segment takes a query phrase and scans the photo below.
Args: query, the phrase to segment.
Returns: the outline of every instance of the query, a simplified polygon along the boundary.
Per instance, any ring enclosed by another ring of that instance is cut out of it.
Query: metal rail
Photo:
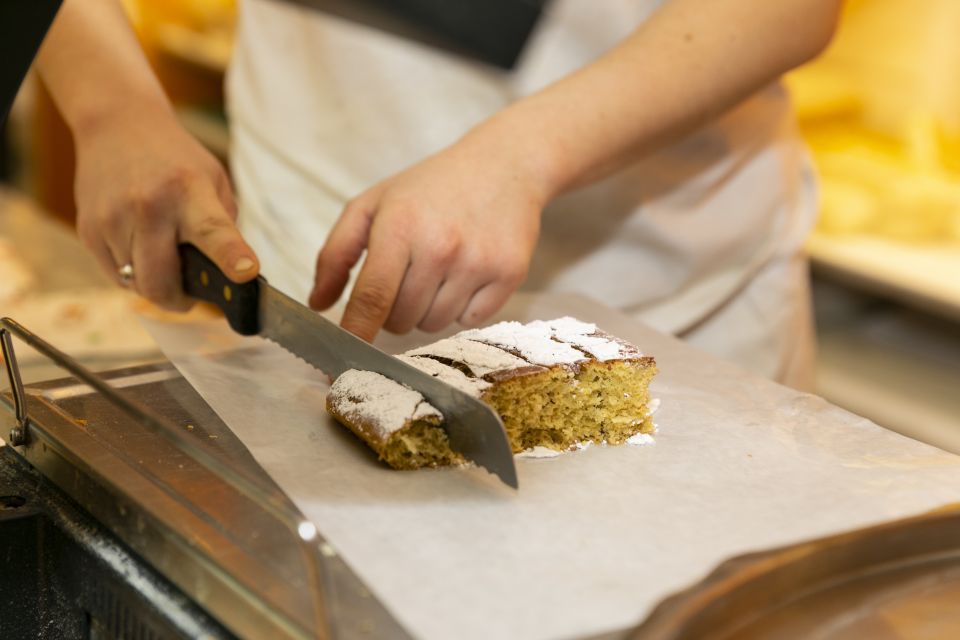
[[[303,555],[308,579],[313,595],[314,633],[307,632],[294,622],[288,621],[292,636],[306,638],[328,638],[332,636],[330,622],[325,608],[324,585],[319,571],[322,561],[321,540],[316,527],[295,509],[197,446],[174,425],[145,406],[125,396],[115,388],[72,358],[10,318],[5,317],[0,320],[0,345],[14,402],[16,425],[10,432],[9,439],[12,446],[28,445],[30,441],[30,424],[22,381],[11,336],[15,336],[84,383],[88,385],[151,432],[170,441],[178,448],[212,473],[220,477],[240,493],[260,505],[291,532]]]
[[[8,439],[12,446],[26,445],[27,421],[26,406],[22,380],[16,358],[10,331],[5,326],[0,331],[0,346],[2,346],[2,355],[10,384],[14,402],[16,424],[10,431]]]

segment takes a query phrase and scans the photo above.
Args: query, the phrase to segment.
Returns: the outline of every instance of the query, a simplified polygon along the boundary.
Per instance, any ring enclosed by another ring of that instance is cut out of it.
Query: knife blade
[[[182,244],[179,248],[184,291],[189,296],[215,304],[223,311],[230,326],[241,335],[258,335],[269,339],[334,379],[349,368],[376,372],[414,389],[443,414],[445,427],[452,448],[465,457],[490,471],[511,487],[518,488],[518,480],[512,452],[503,424],[495,412],[483,402],[376,348],[271,286],[262,276],[243,284],[234,283],[206,256],[191,244]]]

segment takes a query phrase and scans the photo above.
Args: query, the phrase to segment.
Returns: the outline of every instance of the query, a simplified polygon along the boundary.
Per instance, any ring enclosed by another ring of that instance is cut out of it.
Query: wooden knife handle
[[[179,245],[182,275],[182,288],[188,296],[214,304],[222,310],[230,326],[238,333],[244,335],[254,335],[260,332],[259,304],[260,290],[260,278],[241,284],[232,281],[205,255],[193,245],[187,243]]]

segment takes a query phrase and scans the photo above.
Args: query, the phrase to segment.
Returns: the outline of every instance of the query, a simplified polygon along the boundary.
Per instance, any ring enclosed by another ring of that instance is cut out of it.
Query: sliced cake
[[[481,329],[469,330],[398,356],[408,363],[486,402],[501,416],[514,453],[537,447],[566,450],[586,442],[620,444],[636,434],[653,432],[648,387],[657,369],[653,358],[642,354],[636,346],[598,330],[595,325],[567,317],[555,320],[526,323],[504,322]],[[464,463],[463,457],[450,449],[441,414],[417,392],[374,372],[351,370],[336,378],[327,397],[327,410],[368,444],[385,461],[396,469],[408,469]]]

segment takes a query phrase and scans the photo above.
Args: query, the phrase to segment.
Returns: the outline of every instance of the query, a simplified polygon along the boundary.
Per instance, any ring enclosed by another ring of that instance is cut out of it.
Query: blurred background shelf
[[[889,297],[878,296],[818,275],[813,279],[819,349],[817,364],[817,393],[834,403],[898,432],[960,454],[960,332],[960,322],[907,307]]]
[[[909,244],[876,236],[833,236],[815,232],[806,244],[815,273],[823,277],[869,293],[888,298],[914,308],[960,323],[960,242]]]
[[[878,236],[813,234],[807,243],[814,279],[813,283],[819,352],[817,362],[816,392],[832,402],[897,432],[960,454],[960,244],[953,241],[910,243]]]

